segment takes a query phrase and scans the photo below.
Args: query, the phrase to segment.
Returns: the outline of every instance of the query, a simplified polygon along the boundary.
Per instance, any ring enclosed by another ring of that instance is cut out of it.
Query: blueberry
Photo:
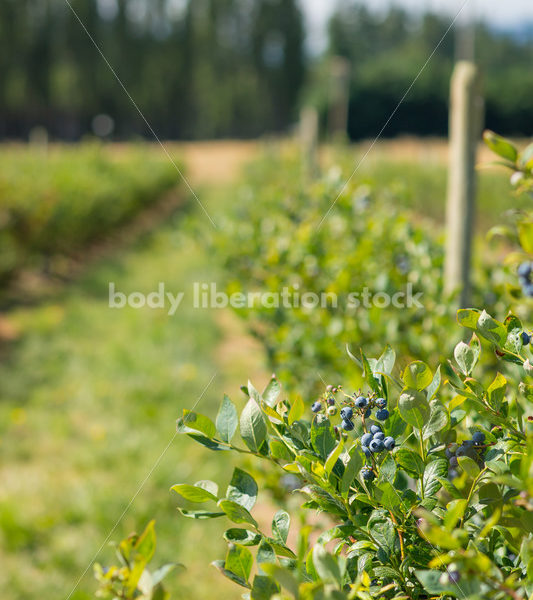
[[[381,430],[373,435],[373,439],[382,440],[384,440],[385,436],[385,435]]]
[[[350,431],[354,429],[354,425],[353,422],[347,419],[343,419],[341,426],[345,431]]]
[[[385,408],[387,404],[387,401],[383,398],[379,398],[375,400],[375,403],[378,408]]]
[[[367,458],[370,458],[372,454],[371,450],[366,446],[362,446],[362,451]]]
[[[462,444],[463,447],[470,447],[474,445],[474,443],[473,439],[469,439],[471,440],[464,440]]]
[[[376,418],[381,421],[385,421],[389,416],[389,411],[386,409],[381,409],[376,412]]]
[[[448,581],[451,583],[458,583],[461,577],[460,572],[458,571],[449,571],[448,574]]]
[[[530,343],[531,339],[530,335],[524,331],[521,334],[521,338],[523,345],[527,345]]]
[[[321,402],[318,401],[314,403],[311,408],[312,412],[317,413],[321,411],[322,410],[322,406]]]
[[[525,295],[529,297],[533,297],[533,283],[532,283],[529,282],[524,285],[523,286],[522,290],[524,294]]]
[[[456,479],[458,476],[458,471],[454,469],[450,469],[448,473],[448,478],[451,480]]]
[[[483,444],[485,440],[485,434],[482,432],[478,431],[474,433],[472,437],[472,441],[477,445],[479,444]]]
[[[327,413],[329,416],[333,416],[337,414],[337,408],[334,406],[329,406],[327,409]]]
[[[355,406],[360,409],[366,408],[369,402],[367,398],[363,396],[360,396],[356,398],[355,402]]]
[[[370,431],[373,435],[381,431],[381,429],[380,427],[376,425],[372,425],[370,428]]]
[[[467,453],[467,448],[463,446],[462,446],[460,447],[459,447],[456,453],[456,457],[458,457],[465,456]]]
[[[387,436],[383,441],[384,446],[386,450],[390,451],[394,448],[396,444],[395,439],[391,436]]]
[[[369,407],[364,414],[364,415],[365,418],[369,418],[371,415],[371,410]]]
[[[382,451],[384,447],[383,442],[383,441],[377,439],[373,439],[368,446],[372,453],[377,453]]]
[[[372,481],[375,477],[375,475],[373,471],[370,467],[366,466],[361,469],[360,473],[363,479],[367,481]]]
[[[449,460],[449,463],[452,468],[456,468],[458,465],[458,460],[456,456],[452,456]]]
[[[370,433],[365,433],[361,438],[361,442],[362,446],[368,446],[371,441],[372,441],[373,437],[374,436]]]
[[[518,276],[524,278],[528,279],[531,274],[532,268],[532,264],[528,261],[524,261],[526,262],[521,263],[518,268],[517,270]]]
[[[345,420],[348,420],[352,418],[353,414],[353,410],[350,406],[346,406],[341,409],[340,414],[341,418]]]
[[[445,449],[445,454],[448,459],[449,459],[455,456],[455,453],[453,452],[448,448]]]
[[[328,406],[334,406],[335,404],[335,399],[331,397],[327,399],[327,402]]]

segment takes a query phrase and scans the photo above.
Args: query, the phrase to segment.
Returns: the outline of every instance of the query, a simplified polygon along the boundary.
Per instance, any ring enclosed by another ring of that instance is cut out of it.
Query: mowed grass
[[[184,216],[178,214],[158,232],[90,269],[81,279],[52,300],[36,307],[15,309],[5,317],[17,335],[0,366],[0,480],[0,595],[3,600],[66,598],[132,498],[139,493],[110,538],[117,541],[134,530],[140,531],[151,517],[155,517],[159,545],[155,562],[180,561],[188,570],[168,580],[176,598],[205,598],[217,590],[217,597],[238,598],[240,593],[208,563],[225,554],[221,534],[227,522],[194,522],[179,515],[169,487],[175,483],[211,478],[225,485],[233,467],[227,455],[208,452],[184,436],[177,437],[157,464],[175,432],[175,419],[202,396],[197,409],[214,417],[224,391],[239,399],[238,385],[247,379],[238,380],[234,371],[249,368],[235,364],[228,372],[220,358],[221,335],[218,311],[192,309],[192,282],[217,280],[217,269],[206,247],[211,225],[200,211]],[[124,293],[154,291],[162,281],[169,292],[187,294],[174,317],[167,314],[167,309],[108,308],[108,282]],[[91,598],[95,588],[90,569],[71,598]],[[108,565],[115,558],[108,546],[97,557]]]

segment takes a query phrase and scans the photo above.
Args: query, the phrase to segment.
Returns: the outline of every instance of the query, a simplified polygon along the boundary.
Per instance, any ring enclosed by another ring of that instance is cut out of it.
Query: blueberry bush
[[[341,169],[333,167],[317,180],[303,185],[297,161],[289,156],[280,159],[269,157],[251,167],[247,184],[232,214],[227,215],[217,242],[217,251],[224,259],[228,275],[227,292],[260,291],[278,293],[285,287],[292,293],[335,294],[339,304],[310,309],[303,306],[279,307],[256,305],[236,310],[266,349],[269,364],[288,388],[307,394],[316,393],[322,384],[319,375],[359,383],[347,369],[343,358],[345,345],[355,340],[370,353],[378,353],[386,340],[397,349],[403,365],[420,355],[437,362],[454,348],[448,332],[454,319],[453,304],[443,291],[443,256],[442,241],[431,221],[402,208],[402,196],[390,186],[370,185],[353,181],[343,189],[332,210],[328,212],[344,182]],[[504,304],[497,304],[502,295],[501,268],[476,268],[475,279],[475,303],[495,312],[504,310]],[[384,293],[390,298],[407,290],[420,301],[399,309],[391,303],[380,304],[379,299]],[[379,300],[366,308],[363,295],[365,288]]]
[[[225,493],[212,481],[173,485],[182,515],[194,519],[226,518],[231,524],[224,534],[228,553],[214,564],[222,574],[243,588],[244,597],[259,600],[272,598],[394,600],[444,598],[524,600],[533,596],[533,373],[530,322],[533,239],[531,214],[518,214],[516,232],[499,230],[515,240],[518,248],[508,256],[508,264],[516,269],[516,284],[508,286],[514,309],[499,321],[492,311],[470,308],[458,310],[453,347],[446,361],[435,361],[435,352],[427,352],[426,360],[398,360],[390,344],[374,359],[367,351],[347,352],[360,374],[360,389],[336,381],[323,383],[319,398],[306,403],[299,394],[285,393],[275,375],[261,394],[250,382],[242,388],[247,400],[241,410],[225,395],[215,418],[186,410],[176,425],[179,431],[214,452],[234,452],[247,460],[248,470],[236,466]],[[296,515],[282,508],[274,514],[269,528],[254,511],[260,487],[250,472],[278,471],[293,479],[286,493],[304,500]],[[485,141],[513,171],[512,185],[531,186],[533,145],[521,153],[507,141],[487,131]],[[322,528],[313,516],[318,510],[330,525]],[[294,214],[296,240],[301,235],[299,218]],[[296,533],[289,529],[295,515],[300,525]],[[313,251],[307,246],[300,259]],[[266,464],[262,471],[253,465]]]

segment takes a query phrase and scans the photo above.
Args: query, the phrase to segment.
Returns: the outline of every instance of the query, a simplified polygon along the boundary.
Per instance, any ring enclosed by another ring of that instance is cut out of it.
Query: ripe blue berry
[[[383,441],[384,446],[386,450],[390,451],[393,450],[396,444],[395,439],[391,436],[387,436]]]
[[[449,460],[450,467],[455,468],[458,466],[458,460],[456,456],[452,456]]]
[[[482,432],[478,431],[474,433],[472,437],[472,441],[477,445],[479,444],[483,444],[485,440],[485,434]]]
[[[455,456],[455,453],[450,450],[452,449],[446,448],[445,450],[445,454],[448,459],[453,458],[451,457]]]
[[[389,411],[386,409],[381,409],[376,412],[376,418],[381,421],[384,421],[388,419],[389,415]]]
[[[373,439],[368,446],[372,453],[377,453],[382,451],[384,447],[383,442],[382,440],[377,439]]]
[[[360,409],[361,409],[365,408],[368,404],[369,403],[368,398],[361,396],[355,399],[355,406]]]
[[[321,402],[318,401],[314,403],[311,408],[312,412],[317,413],[321,411],[322,410],[322,406]]]
[[[367,458],[371,458],[370,457],[372,454],[371,450],[366,446],[362,446],[362,451]]]
[[[456,453],[457,458],[458,457],[465,456],[467,452],[467,448],[463,446],[462,446],[460,447],[459,447]]]
[[[361,442],[362,446],[368,446],[371,441],[372,441],[373,437],[374,436],[370,433],[365,433],[361,438]]]
[[[449,571],[448,574],[448,581],[451,583],[458,583],[461,577],[460,572],[458,571]]]
[[[528,279],[531,274],[532,268],[532,264],[528,261],[524,261],[526,262],[521,263],[518,268],[517,271],[519,277],[523,278]]]
[[[353,410],[351,407],[347,406],[341,409],[340,414],[341,418],[345,420],[349,420],[352,418],[353,414]]]
[[[523,345],[527,345],[530,343],[531,339],[530,335],[528,335],[528,333],[524,331],[521,334],[521,338]]]
[[[385,436],[385,435],[381,430],[373,435],[373,439],[384,440]]]
[[[381,431],[381,429],[380,427],[376,425],[372,425],[370,428],[370,431],[373,435]]]
[[[345,431],[350,431],[354,429],[354,425],[353,422],[347,419],[343,419],[341,426]]]
[[[383,398],[379,398],[375,400],[375,403],[378,408],[385,408],[387,404],[387,401]]]
[[[448,473],[448,477],[451,481],[452,480],[458,477],[458,471],[455,469],[450,469]]]
[[[327,399],[327,402],[328,406],[334,406],[335,404],[335,399],[330,397],[330,398]]]
[[[371,410],[369,407],[364,414],[364,415],[365,418],[369,418],[371,415]]]
[[[375,475],[373,471],[370,467],[366,466],[361,469],[360,473],[363,479],[367,481],[372,481],[375,477]]]

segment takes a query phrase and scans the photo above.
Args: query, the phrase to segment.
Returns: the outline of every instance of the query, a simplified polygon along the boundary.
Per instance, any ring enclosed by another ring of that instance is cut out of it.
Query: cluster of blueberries
[[[533,283],[532,279],[533,269],[533,261],[525,261],[519,265],[517,272],[522,291],[524,295],[529,297],[533,297]]]
[[[383,450],[392,451],[396,445],[396,440],[391,436],[385,436],[380,427],[376,425],[372,425],[369,432],[363,434],[361,438],[361,444],[362,450],[366,457],[369,458],[374,454],[382,452]],[[375,478],[375,474],[371,466],[366,466],[362,467],[361,474],[362,478],[367,481],[371,481]]]
[[[345,431],[350,431],[354,429],[354,425],[352,420],[354,415],[354,408],[362,416],[366,418],[371,417],[372,409],[376,408],[375,417],[379,420],[384,421],[389,418],[389,413],[386,407],[387,401],[383,398],[370,399],[364,396],[357,396],[353,402],[354,406],[346,406],[341,409],[340,414],[342,419],[341,426]]]
[[[485,441],[485,433],[477,431],[472,435],[472,439],[463,441],[460,445],[456,443],[449,444],[445,451],[447,457],[449,461],[450,469],[448,473],[449,479],[455,479],[458,475],[457,467],[459,466],[458,458],[462,456],[466,456],[474,460],[479,466],[483,466],[483,454],[486,448]]]

